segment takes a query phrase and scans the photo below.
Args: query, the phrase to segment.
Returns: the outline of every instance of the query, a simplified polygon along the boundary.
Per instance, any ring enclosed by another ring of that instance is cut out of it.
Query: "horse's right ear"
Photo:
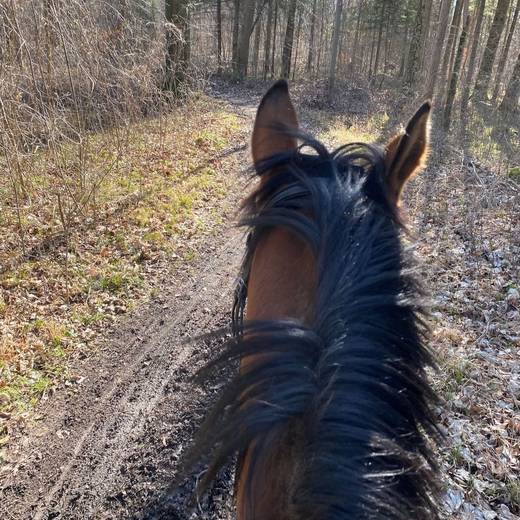
[[[298,132],[298,121],[296,112],[289,96],[288,85],[285,80],[280,80],[274,84],[264,96],[257,110],[252,139],[252,157],[255,165],[276,154],[294,150],[298,147],[297,139],[290,133]]]
[[[386,177],[391,199],[395,204],[399,204],[403,188],[407,181],[425,165],[428,154],[431,104],[428,100],[417,111],[408,123],[404,131],[393,138],[387,145],[385,151],[385,155]]]

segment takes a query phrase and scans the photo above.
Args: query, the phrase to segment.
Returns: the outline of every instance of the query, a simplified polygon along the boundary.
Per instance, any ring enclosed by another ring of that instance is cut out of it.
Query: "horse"
[[[224,350],[204,369],[203,378],[220,366],[235,362],[239,367],[204,420],[185,463],[189,467],[205,457],[210,463],[198,490],[204,490],[226,464],[236,459],[235,497],[238,520],[320,520],[361,519],[430,520],[438,518],[439,477],[435,453],[441,436],[434,412],[438,399],[427,378],[427,369],[436,365],[428,343],[427,309],[402,211],[402,191],[407,181],[424,166],[428,152],[430,103],[426,101],[409,121],[404,131],[395,135],[384,148],[371,144],[351,143],[331,152],[321,143],[301,132],[286,80],[274,84],[259,104],[253,130],[251,150],[258,186],[242,205],[242,224],[249,232],[232,314],[234,335]]]

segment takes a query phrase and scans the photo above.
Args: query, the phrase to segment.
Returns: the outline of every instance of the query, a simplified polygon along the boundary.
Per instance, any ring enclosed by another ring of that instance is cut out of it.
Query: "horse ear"
[[[286,80],[280,80],[274,84],[264,96],[258,108],[256,116],[252,138],[252,154],[254,163],[256,164],[276,154],[297,149],[297,139],[290,134],[298,131],[298,119],[289,95],[288,86]]]
[[[407,181],[418,171],[425,166],[428,152],[431,104],[428,100],[419,109],[407,124],[404,133],[400,133],[390,140],[385,149],[385,157],[386,175],[391,197],[396,204],[399,204],[400,199],[403,188]]]

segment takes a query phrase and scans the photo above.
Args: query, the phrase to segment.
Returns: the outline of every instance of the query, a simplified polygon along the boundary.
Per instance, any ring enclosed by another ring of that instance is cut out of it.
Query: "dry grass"
[[[48,160],[49,149],[39,151],[40,176],[31,198],[24,206],[23,218],[26,222],[26,247],[34,256],[24,255],[19,243],[16,212],[4,213],[3,238],[0,257],[4,269],[0,277],[0,312],[2,316],[0,352],[0,412],[3,419],[24,414],[59,382],[67,382],[70,356],[87,355],[103,336],[100,332],[118,315],[129,310],[142,298],[153,294],[155,281],[180,264],[193,260],[200,238],[211,234],[220,226],[227,207],[225,197],[233,187],[233,171],[240,170],[235,156],[220,159],[218,155],[246,139],[237,118],[226,106],[205,98],[201,98],[167,116],[128,127],[129,136],[118,160],[110,159],[108,150],[91,161],[112,161],[115,165],[110,176],[99,185],[96,199],[98,207],[96,216],[72,222],[64,240],[55,240],[50,248],[42,247],[49,237],[62,237],[59,222],[46,203],[46,194],[53,177],[52,162]],[[3,190],[2,205],[9,207],[9,190]],[[92,136],[93,140],[110,140],[110,134]]]

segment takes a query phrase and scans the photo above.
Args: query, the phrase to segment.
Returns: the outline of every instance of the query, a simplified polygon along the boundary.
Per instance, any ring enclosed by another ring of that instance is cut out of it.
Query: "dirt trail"
[[[161,493],[171,481],[179,454],[190,439],[199,418],[212,396],[193,387],[187,380],[211,355],[212,345],[185,343],[189,337],[227,324],[233,284],[242,249],[242,235],[232,228],[220,236],[217,244],[209,246],[199,265],[192,272],[181,274],[182,279],[137,315],[130,317],[98,357],[91,359],[79,372],[86,379],[70,393],[57,393],[40,412],[46,419],[12,449],[11,458],[19,458],[14,475],[2,484],[0,518],[33,519],[184,518],[182,496],[173,499],[161,498]],[[224,518],[223,510],[215,505],[215,518]]]
[[[216,344],[187,343],[188,338],[229,324],[232,290],[243,248],[243,233],[233,228],[232,222],[225,222],[224,229],[198,256],[200,260],[175,276],[159,297],[126,318],[99,353],[75,368],[80,384],[55,393],[37,412],[43,419],[14,437],[8,453],[9,465],[0,476],[0,518],[17,520],[153,518],[183,519],[190,518],[225,519],[231,515],[231,475],[218,483],[210,496],[190,513],[185,503],[196,483],[195,477],[173,496],[167,491],[175,472],[180,453],[188,445],[197,426],[218,388],[219,382],[204,391],[190,384],[190,377],[215,353]],[[230,100],[245,123],[252,122],[256,100]],[[237,187],[244,182],[237,171]],[[245,165],[248,161],[247,152],[242,151]]]

